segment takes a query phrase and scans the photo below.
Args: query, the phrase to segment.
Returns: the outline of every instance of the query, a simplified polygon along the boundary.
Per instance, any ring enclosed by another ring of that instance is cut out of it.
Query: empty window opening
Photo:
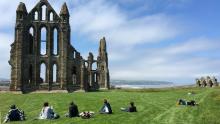
[[[76,68],[77,67],[73,67],[72,70],[72,83],[75,85],[77,81],[76,78],[77,73]]]
[[[46,83],[46,67],[45,63],[42,63],[40,67],[40,81],[41,79],[40,83]]]
[[[47,31],[45,27],[44,26],[41,30],[41,40],[40,44],[41,42],[40,49],[40,53],[41,55],[45,55],[46,53],[47,37]]]
[[[97,65],[98,64],[94,63],[92,65],[92,70],[96,70],[97,69]]]
[[[97,75],[98,74],[94,73],[94,82],[97,82]]]
[[[54,29],[53,38],[53,42],[54,40],[53,45],[53,54],[56,55],[58,54],[58,32],[56,28]]]
[[[37,10],[34,14],[34,20],[38,20],[38,13]]]
[[[76,51],[74,51],[73,54],[74,60],[76,57]]]
[[[46,7],[47,9],[46,5],[43,5],[42,8],[42,20],[46,20]]]
[[[50,12],[50,21],[53,21],[54,20],[54,16],[53,12]]]
[[[33,54],[34,42],[34,31],[32,26],[29,30],[29,54]]]
[[[88,67],[88,63],[86,61],[85,63],[85,67],[87,68]]]
[[[57,74],[58,70],[57,69],[57,65],[55,63],[53,66],[53,83],[57,83]]]

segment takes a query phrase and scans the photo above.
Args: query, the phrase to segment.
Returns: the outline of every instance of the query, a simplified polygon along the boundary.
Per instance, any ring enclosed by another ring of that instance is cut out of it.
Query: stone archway
[[[72,78],[72,84],[75,85],[77,84],[77,68],[74,66],[73,65],[71,74]]]

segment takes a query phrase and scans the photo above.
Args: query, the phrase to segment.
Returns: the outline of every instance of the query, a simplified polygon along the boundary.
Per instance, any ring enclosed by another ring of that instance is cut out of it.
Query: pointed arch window
[[[53,66],[53,83],[57,83],[57,74],[58,70],[57,69],[57,65],[55,63]]]
[[[77,84],[77,70],[75,66],[72,68],[72,81],[73,85]]]
[[[73,57],[75,60],[76,56],[76,51],[74,51],[73,53]]]
[[[53,21],[54,20],[54,16],[53,12],[50,12],[50,19],[48,20]]]
[[[33,54],[34,44],[34,30],[32,26],[29,30],[29,36],[28,34],[29,38],[28,36],[29,40],[29,54]]]
[[[39,12],[35,11],[34,16],[34,20],[38,20],[38,13]]]
[[[97,68],[97,64],[96,63],[92,63],[92,70],[96,70]]]
[[[97,73],[94,73],[94,82],[97,82]]]
[[[42,8],[42,19],[43,21],[46,20],[46,9],[47,9],[46,5],[43,5]]]
[[[53,54],[56,55],[58,54],[58,32],[56,28],[55,28],[53,32]]]
[[[41,83],[46,83],[46,71],[47,69],[45,63],[42,63],[40,67],[40,77]]]
[[[46,48],[47,44],[47,31],[45,27],[44,27],[42,28],[41,29],[41,35],[40,48],[40,54],[42,55],[46,55],[46,50],[47,46]]]

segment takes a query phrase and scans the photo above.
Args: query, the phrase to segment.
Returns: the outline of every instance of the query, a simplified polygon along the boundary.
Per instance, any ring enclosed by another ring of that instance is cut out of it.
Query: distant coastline
[[[112,88],[123,89],[140,89],[155,88],[163,88],[178,87],[187,86],[191,86],[194,84],[179,84],[171,82],[165,81],[154,81],[138,80],[140,81],[136,80],[135,81],[127,80],[111,80],[111,82]]]

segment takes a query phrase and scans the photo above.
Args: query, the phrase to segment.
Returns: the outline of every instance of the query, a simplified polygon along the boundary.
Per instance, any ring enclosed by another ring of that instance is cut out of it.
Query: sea
[[[194,85],[192,84],[176,83],[163,81],[125,81],[119,80],[121,81],[117,81],[113,80],[115,81],[111,81],[111,85],[115,88],[122,88],[137,89],[153,88],[163,88],[178,87],[186,86],[190,86]]]

